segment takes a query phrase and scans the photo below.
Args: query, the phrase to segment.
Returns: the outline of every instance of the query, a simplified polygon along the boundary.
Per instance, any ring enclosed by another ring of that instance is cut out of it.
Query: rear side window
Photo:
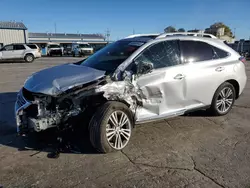
[[[33,44],[27,44],[28,47],[32,49],[37,49],[37,46]]]
[[[204,42],[196,41],[180,41],[182,52],[182,60],[184,63],[195,62],[205,61],[209,60],[216,59],[212,46]]]
[[[14,50],[24,50],[27,49],[23,46],[25,45],[14,45]]]
[[[229,54],[229,53],[223,50],[213,46],[214,52],[218,57],[219,58],[224,58],[230,55]]]
[[[203,37],[208,38],[213,38],[211,36],[207,35],[203,35]]]
[[[141,54],[139,56],[136,60],[136,61],[149,63],[152,64],[152,65],[154,69],[167,67],[177,65],[181,63],[180,58],[180,53],[178,41],[172,40],[174,41],[168,41],[160,42],[151,46],[148,48]]]

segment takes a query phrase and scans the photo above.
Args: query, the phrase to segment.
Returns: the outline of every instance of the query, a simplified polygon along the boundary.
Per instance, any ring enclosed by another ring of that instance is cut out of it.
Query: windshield
[[[79,44],[79,48],[90,48],[92,47],[88,44]]]
[[[123,62],[135,51],[141,46],[145,43],[141,42],[121,41],[116,41],[118,42],[112,43],[110,44],[94,54],[80,64],[82,65],[94,68],[99,70],[103,70],[107,72],[107,73],[111,73],[115,71],[118,66]]]
[[[48,48],[60,48],[60,46],[58,45],[48,45]]]

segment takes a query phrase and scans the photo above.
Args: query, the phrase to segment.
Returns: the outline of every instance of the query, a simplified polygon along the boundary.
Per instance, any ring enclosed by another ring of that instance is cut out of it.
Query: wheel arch
[[[240,87],[238,81],[234,80],[235,79],[232,79],[224,81],[227,82],[233,85],[234,88],[236,93],[236,98],[234,99],[238,99],[239,95]]]
[[[26,54],[25,52],[24,58],[28,55],[32,55],[34,57],[36,56],[31,52],[27,52]]]

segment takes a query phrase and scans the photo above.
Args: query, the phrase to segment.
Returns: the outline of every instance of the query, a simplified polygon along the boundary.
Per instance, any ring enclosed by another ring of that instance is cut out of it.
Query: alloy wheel
[[[106,137],[108,142],[111,147],[117,150],[120,150],[124,148],[128,143],[130,139],[132,130],[131,129],[131,123],[127,115],[127,114],[122,111],[114,111],[110,116],[108,120],[108,122],[106,126]]]
[[[27,61],[30,62],[33,60],[32,56],[27,56]]]
[[[222,89],[219,94],[216,102],[216,106],[217,110],[221,113],[224,113],[228,111],[231,107],[233,103],[234,97],[232,89],[230,87],[226,87]]]

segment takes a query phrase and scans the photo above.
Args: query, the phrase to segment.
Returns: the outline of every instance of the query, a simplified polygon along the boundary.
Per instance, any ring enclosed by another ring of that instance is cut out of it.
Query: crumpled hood
[[[41,93],[54,96],[60,94],[65,91],[76,86],[82,85],[98,79],[104,76],[106,71],[102,71],[88,67],[79,65],[71,64],[64,64],[66,65],[61,65],[46,69],[43,70],[33,74],[26,81],[24,87],[25,88],[30,91],[33,92],[37,93]]]

